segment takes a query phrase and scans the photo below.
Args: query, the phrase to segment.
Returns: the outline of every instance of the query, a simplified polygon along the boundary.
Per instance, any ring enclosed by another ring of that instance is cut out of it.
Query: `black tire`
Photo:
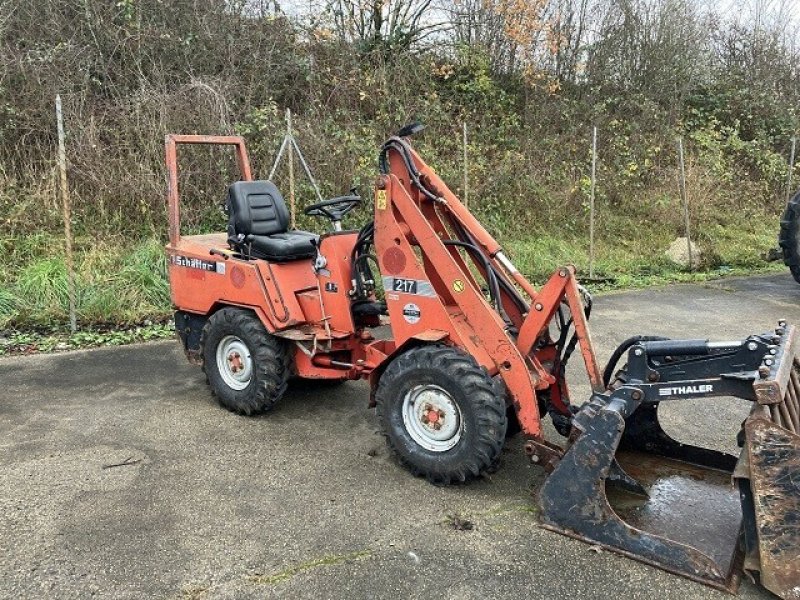
[[[250,311],[231,307],[222,309],[211,316],[202,330],[201,344],[204,366],[210,388],[221,405],[232,412],[250,416],[270,410],[285,393],[290,373],[290,358],[286,342],[269,334],[258,318]],[[217,351],[221,343],[234,337],[243,343],[249,353],[251,368],[249,380],[242,389],[236,389],[226,382],[217,362]]]
[[[495,394],[502,399],[505,406],[505,410],[507,422],[507,426],[505,436],[506,439],[510,439],[522,431],[517,416],[516,411],[509,397],[507,389],[500,375],[495,375],[492,379]]]
[[[508,423],[507,430],[505,435],[506,439],[510,439],[522,432],[517,415],[516,410],[513,405],[506,407],[506,415]]]
[[[784,262],[789,268],[795,280],[800,284],[800,191],[789,202],[781,220],[781,225],[779,237],[779,244],[782,250]]]
[[[430,482],[441,485],[468,481],[492,470],[496,465],[503,447],[507,425],[505,400],[495,393],[495,387],[486,370],[478,365],[473,358],[454,348],[441,345],[414,347],[393,360],[382,375],[376,393],[377,415],[388,444],[403,465],[416,475],[426,477]],[[450,449],[434,451],[423,446],[414,439],[404,423],[403,413],[406,397],[423,386],[444,391],[460,412],[459,436]]]

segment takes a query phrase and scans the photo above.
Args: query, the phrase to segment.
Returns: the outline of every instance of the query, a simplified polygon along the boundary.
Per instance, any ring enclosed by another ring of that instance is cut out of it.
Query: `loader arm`
[[[572,266],[559,268],[539,292],[515,267],[498,243],[404,139],[391,137],[382,150],[382,175],[377,185],[375,200],[375,244],[397,347],[433,325],[448,332],[450,342],[464,349],[493,374],[499,374],[512,400],[522,431],[534,438],[541,438],[541,417],[536,393],[555,390],[561,411],[567,414],[567,399],[560,396],[566,387],[553,353],[554,342],[550,339],[549,326],[558,312],[568,308],[593,389],[602,390],[602,380],[589,333],[583,298]],[[490,289],[491,303],[482,291],[479,276]],[[406,315],[409,310],[419,312],[419,318]],[[419,294],[419,282],[430,294]]]

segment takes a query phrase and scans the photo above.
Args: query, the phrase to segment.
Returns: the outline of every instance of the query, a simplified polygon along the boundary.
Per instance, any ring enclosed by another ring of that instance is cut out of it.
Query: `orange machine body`
[[[410,180],[398,155],[389,154],[389,171],[377,180],[374,198],[374,246],[382,280],[389,319],[355,321],[352,311],[352,253],[358,231],[331,232],[320,237],[319,253],[325,260],[325,268],[315,268],[313,258],[280,263],[248,259],[228,250],[226,233],[180,236],[177,151],[178,144],[221,144],[234,146],[243,181],[253,179],[243,139],[231,137],[169,135],[165,140],[169,185],[170,242],[167,247],[172,300],[178,310],[203,318],[224,306],[239,306],[253,310],[269,332],[294,344],[294,370],[300,377],[334,379],[369,378],[374,390],[386,364],[411,344],[442,343],[460,347],[493,375],[502,378],[524,433],[541,439],[541,418],[537,394],[547,393],[552,404],[567,411],[567,386],[558,372],[553,342],[548,327],[562,304],[568,306],[593,389],[603,388],[584,313],[580,291],[573,267],[561,267],[538,291],[510,263],[499,244],[412,149],[413,160],[427,187],[439,195],[436,201],[423,197]],[[490,263],[504,279],[501,301],[506,321],[486,299],[479,280]],[[478,260],[444,241],[452,237],[454,228],[469,236],[484,256]],[[525,298],[526,311],[510,297],[515,293]]]

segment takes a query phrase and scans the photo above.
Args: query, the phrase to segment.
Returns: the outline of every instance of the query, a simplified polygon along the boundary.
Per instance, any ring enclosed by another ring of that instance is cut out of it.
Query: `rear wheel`
[[[438,345],[412,348],[392,361],[382,376],[376,394],[378,419],[388,443],[399,459],[411,472],[437,484],[468,481],[493,468],[502,451],[507,425],[505,401],[496,394],[491,376],[469,356],[451,347]]]
[[[800,191],[789,202],[782,218],[779,239],[779,244],[782,250],[784,260],[785,264],[789,267],[795,280],[800,284]]]
[[[285,392],[290,373],[288,352],[284,341],[269,334],[260,321],[252,312],[235,308],[224,308],[210,317],[203,330],[201,342],[205,371],[212,391],[222,406],[236,413],[249,415],[270,410]]]

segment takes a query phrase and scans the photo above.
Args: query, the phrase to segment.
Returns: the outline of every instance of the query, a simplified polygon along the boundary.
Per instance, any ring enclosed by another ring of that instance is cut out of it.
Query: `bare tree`
[[[445,25],[433,9],[433,0],[330,0],[325,10],[330,16],[335,31],[343,41],[356,43],[365,51],[379,50],[385,52],[409,50],[408,49]]]
[[[500,73],[508,73],[514,71],[516,67],[516,45],[513,40],[509,39],[505,31],[505,19],[485,0],[456,0],[442,4],[442,10],[446,12],[453,28],[453,40],[458,46],[475,48],[485,53],[489,60],[493,71]]]
[[[588,20],[589,0],[454,0],[449,7],[449,15],[453,25],[455,43],[480,47],[489,57],[494,71],[510,73],[520,69],[540,79],[545,72],[559,80],[573,80],[584,49]]]
[[[590,0],[553,0],[550,8],[552,69],[557,80],[561,82],[574,82],[585,57],[588,30],[590,26],[589,17]]]
[[[610,0],[608,9],[600,26],[598,39],[591,49],[589,67],[592,83],[601,88],[611,85],[627,90],[637,90],[667,106],[673,105],[685,95],[688,88],[705,80],[708,66],[706,60],[707,25],[697,5],[690,0]]]

